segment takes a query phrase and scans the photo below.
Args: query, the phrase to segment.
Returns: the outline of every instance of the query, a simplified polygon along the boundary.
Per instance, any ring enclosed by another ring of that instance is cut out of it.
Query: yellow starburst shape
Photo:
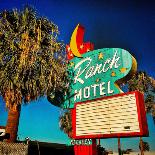
[[[96,80],[97,84],[100,80],[98,77]]]
[[[80,49],[83,49],[84,45],[82,43],[80,46]]]
[[[127,68],[124,68],[124,67],[120,69],[121,74],[122,73],[125,73],[127,70]]]
[[[111,76],[114,77],[116,76],[116,73],[113,71],[112,70]]]
[[[98,58],[99,59],[103,59],[103,55],[104,57],[103,53],[99,53]]]

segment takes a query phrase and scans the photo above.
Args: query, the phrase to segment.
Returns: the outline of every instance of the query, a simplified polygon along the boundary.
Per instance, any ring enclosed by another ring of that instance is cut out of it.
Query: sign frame
[[[133,91],[131,92],[123,93],[114,95],[112,96],[108,96],[100,98],[99,98],[92,100],[88,100],[83,102],[79,102],[75,103],[74,108],[73,110],[72,108],[72,119],[73,137],[75,139],[80,139],[97,138],[114,138],[131,137],[145,136],[147,137],[149,135],[147,121],[146,115],[144,102],[144,98],[143,94],[137,91]],[[124,132],[119,133],[101,134],[86,135],[76,136],[76,106],[79,104],[87,104],[88,102],[101,100],[106,99],[110,99],[110,98],[122,96],[130,94],[134,94],[135,93],[136,102],[138,117],[139,126],[140,132],[136,132],[122,133]]]

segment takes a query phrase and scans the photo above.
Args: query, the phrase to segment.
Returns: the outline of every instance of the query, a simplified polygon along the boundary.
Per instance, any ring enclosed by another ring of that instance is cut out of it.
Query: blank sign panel
[[[122,137],[143,136],[147,136],[148,134],[147,124],[145,111],[143,95],[140,93],[136,91],[136,92],[125,93],[108,97],[98,99],[75,104],[75,107],[72,113],[73,127],[73,134],[74,138],[99,138],[118,137]]]

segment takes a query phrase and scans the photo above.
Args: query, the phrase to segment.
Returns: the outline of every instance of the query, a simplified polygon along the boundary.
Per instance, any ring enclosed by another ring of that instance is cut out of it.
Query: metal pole
[[[121,155],[121,149],[120,138],[118,138],[118,154]]]
[[[40,150],[39,143],[40,142],[36,141],[37,142],[38,154],[40,155]]]
[[[100,139],[98,139],[98,145],[100,145]]]

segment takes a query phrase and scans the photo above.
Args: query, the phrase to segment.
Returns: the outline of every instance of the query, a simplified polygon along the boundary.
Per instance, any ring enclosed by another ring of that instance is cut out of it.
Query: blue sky
[[[77,24],[80,23],[85,27],[85,41],[90,41],[94,43],[95,49],[113,47],[123,48],[127,50],[133,54],[137,60],[138,64],[138,70],[142,70],[146,71],[149,75],[155,77],[155,64],[154,60],[155,56],[155,8],[154,10],[155,3],[151,1],[127,0],[126,1],[122,0],[94,0],[71,1],[57,0],[35,0],[37,1],[29,0],[0,0],[0,10],[16,8],[21,9],[25,4],[29,4],[33,6],[37,11],[39,16],[45,16],[58,25],[60,33],[59,39],[64,41],[67,45],[69,43],[72,32]],[[59,116],[61,111],[60,109],[50,104],[44,97],[36,101],[22,107],[19,130],[18,134],[20,139],[22,139],[28,136],[34,140],[47,141],[52,142],[67,143],[68,139],[66,135],[59,130],[58,121]],[[151,149],[155,150],[155,127],[153,124],[152,118],[148,115],[148,121],[150,134],[150,138],[143,138],[150,143]],[[135,138],[131,138],[129,139],[122,139],[122,145],[124,149],[127,146],[134,149],[138,149],[138,140]],[[0,99],[0,125],[6,125],[7,114],[4,107],[4,103]],[[102,141],[102,145],[107,148],[116,149],[117,147],[117,139],[107,139]]]

